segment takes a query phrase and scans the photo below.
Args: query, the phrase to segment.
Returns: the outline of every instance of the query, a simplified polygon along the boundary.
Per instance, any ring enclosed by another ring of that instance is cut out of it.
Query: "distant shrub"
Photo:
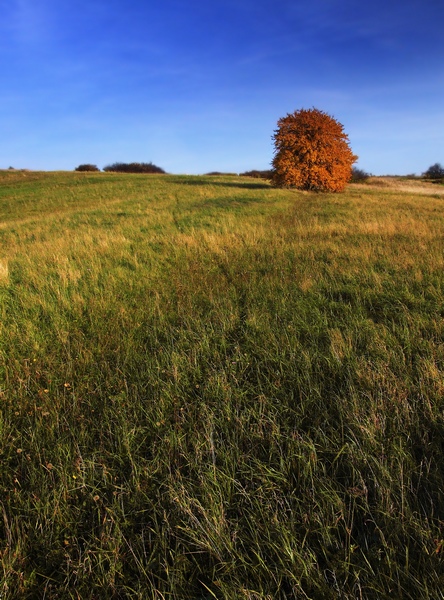
[[[257,178],[270,180],[273,176],[273,170],[251,170],[240,174],[240,176],[247,177]]]
[[[75,170],[75,171],[90,172],[96,172],[101,170],[95,165],[91,164],[90,164],[80,164]]]
[[[444,168],[441,164],[437,163],[435,163],[435,164],[431,166],[423,173],[423,177],[425,178],[432,179],[440,179],[444,178]]]
[[[139,173],[161,174],[165,174],[165,171],[161,168],[153,164],[152,162],[148,163],[119,163],[119,162],[104,167],[103,170],[107,172]]]
[[[350,182],[362,182],[368,180],[371,175],[365,171],[356,167],[353,167],[352,169]]]
[[[215,171],[214,171],[204,174],[207,176],[237,176],[237,174],[235,173],[231,173]]]

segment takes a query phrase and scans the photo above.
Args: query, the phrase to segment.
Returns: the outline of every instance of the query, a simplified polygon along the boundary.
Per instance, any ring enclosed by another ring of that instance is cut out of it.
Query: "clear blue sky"
[[[195,0],[0,0],[0,168],[12,167],[49,170],[74,169],[79,163],[93,163],[101,167],[113,162],[153,162],[171,173],[203,173],[213,170],[241,172],[247,169],[268,169],[273,155],[272,135],[278,119],[297,109],[315,107],[330,113],[343,124],[360,167],[375,174],[423,173],[432,163],[444,161],[444,0]]]

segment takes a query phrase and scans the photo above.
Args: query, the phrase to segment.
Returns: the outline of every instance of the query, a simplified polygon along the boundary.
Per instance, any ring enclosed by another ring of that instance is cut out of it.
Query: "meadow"
[[[342,195],[273,189],[267,182],[232,176],[192,176],[0,171],[0,596],[1,600],[44,599],[285,600],[444,599],[444,186],[377,180],[349,186]]]

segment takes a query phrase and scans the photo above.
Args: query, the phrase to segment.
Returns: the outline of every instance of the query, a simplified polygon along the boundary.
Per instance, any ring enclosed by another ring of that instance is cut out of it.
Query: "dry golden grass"
[[[1,259],[0,262],[0,281],[5,282],[8,280],[9,275],[8,260],[6,259]]]
[[[384,177],[384,185],[350,185],[344,194],[320,194],[282,190],[240,178],[153,177],[107,174],[45,174],[0,172],[0,360],[0,596],[6,600],[76,598],[255,599],[434,600],[442,598],[444,565],[443,424],[444,364],[442,293],[444,286],[444,199],[435,191],[413,193]]]
[[[431,182],[418,179],[394,177],[389,176],[379,177],[370,177],[368,181],[364,183],[353,183],[354,188],[368,189],[370,187],[379,187],[388,190],[398,191],[407,194],[436,195],[440,196],[444,195],[444,186],[436,184]]]

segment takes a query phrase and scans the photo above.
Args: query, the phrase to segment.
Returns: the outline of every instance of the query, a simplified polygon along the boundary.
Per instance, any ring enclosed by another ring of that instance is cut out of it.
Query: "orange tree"
[[[314,109],[301,109],[280,119],[278,123],[278,129],[274,132],[275,155],[273,161],[273,183],[279,187],[294,187],[305,190],[326,191],[338,192],[344,189],[352,174],[352,166],[358,157],[353,154],[349,145],[348,138],[339,122],[325,112]]]

